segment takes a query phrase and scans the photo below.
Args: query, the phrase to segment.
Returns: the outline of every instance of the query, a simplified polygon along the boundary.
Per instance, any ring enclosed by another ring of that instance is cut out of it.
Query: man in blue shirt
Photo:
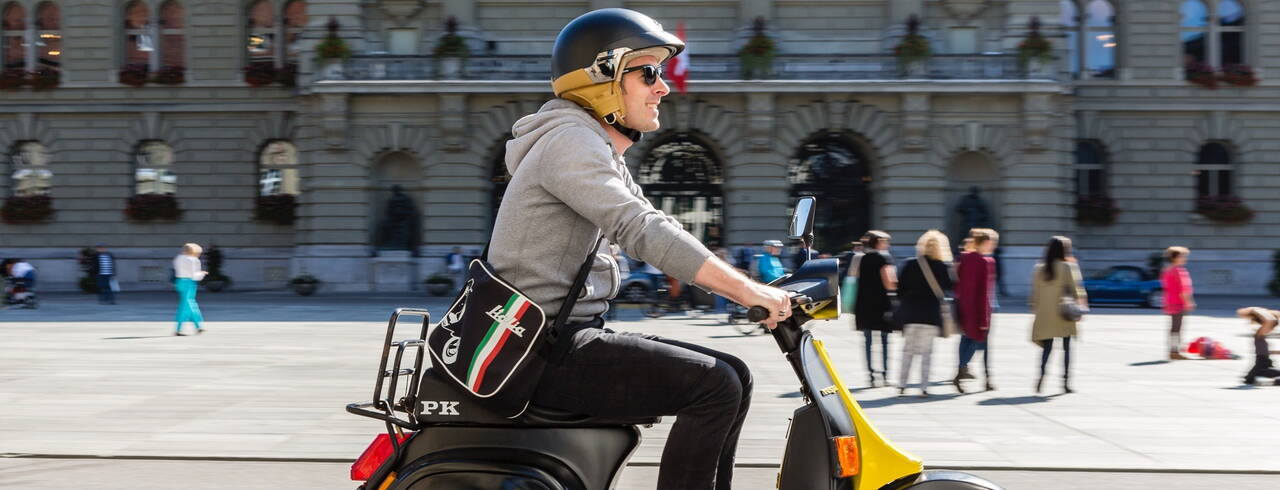
[[[777,240],[766,240],[763,244],[766,253],[759,254],[755,256],[757,274],[759,275],[761,281],[765,283],[770,283],[786,273],[778,256],[781,252],[783,245],[781,241]]]
[[[101,244],[97,244],[93,262],[91,265],[93,274],[96,278],[98,289],[99,304],[115,304],[115,292],[113,289],[113,283],[115,279],[115,275],[116,263],[113,254],[107,251],[105,245]]]

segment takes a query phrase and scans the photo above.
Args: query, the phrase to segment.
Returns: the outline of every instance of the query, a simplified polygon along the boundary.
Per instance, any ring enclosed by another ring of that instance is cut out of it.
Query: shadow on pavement
[[[1170,362],[1167,360],[1155,360],[1153,361],[1146,361],[1130,363],[1128,366],[1135,367],[1158,365],[1168,364]]]
[[[877,408],[905,404],[914,404],[935,402],[949,400],[963,396],[956,393],[940,394],[932,393],[927,397],[920,396],[918,391],[912,390],[903,396],[896,395],[879,399],[863,400],[859,400],[858,403],[862,408]]]
[[[107,337],[101,340],[121,340],[142,339],[157,338],[161,338],[176,337],[173,335],[162,335],[158,336],[133,336],[111,337]]]
[[[978,405],[990,406],[991,405],[1020,405],[1046,402],[1059,395],[1050,395],[1046,396],[1036,395],[1031,395],[1027,396],[996,398],[979,401]]]

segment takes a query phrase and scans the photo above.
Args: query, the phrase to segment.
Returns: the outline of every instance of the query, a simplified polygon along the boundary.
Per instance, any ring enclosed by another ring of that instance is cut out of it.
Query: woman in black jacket
[[[864,333],[865,340],[865,352],[870,386],[876,386],[877,371],[873,356],[874,332],[879,332],[881,348],[880,370],[878,372],[881,383],[887,387],[888,347],[888,334],[898,328],[894,323],[886,320],[892,310],[889,292],[896,289],[896,272],[892,256],[888,253],[890,236],[883,231],[871,230],[863,238],[866,254],[860,259],[858,273],[859,278],[854,311],[855,329]]]
[[[896,323],[903,327],[904,341],[900,379],[900,395],[905,395],[910,367],[916,355],[921,357],[921,369],[920,380],[922,396],[928,396],[929,376],[933,339],[939,336],[943,325],[939,292],[944,298],[952,288],[950,244],[946,236],[937,230],[929,230],[921,236],[916,245],[917,257],[905,261],[899,278],[898,289],[899,305],[894,318]],[[926,277],[926,270],[920,266],[922,256],[928,264],[928,270],[940,290],[936,292]]]

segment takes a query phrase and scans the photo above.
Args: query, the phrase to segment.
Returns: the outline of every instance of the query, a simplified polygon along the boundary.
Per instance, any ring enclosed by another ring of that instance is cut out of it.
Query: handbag
[[[461,389],[486,408],[507,418],[518,418],[527,409],[547,362],[560,362],[555,358],[566,353],[569,340],[560,334],[584,285],[603,238],[601,234],[582,265],[551,328],[547,328],[545,312],[526,295],[500,277],[487,262],[488,246],[481,257],[470,261],[462,290],[444,315],[428,334],[427,349],[439,377]]]
[[[840,290],[841,300],[841,311],[849,313],[852,313],[856,305],[856,299],[858,280],[856,276],[847,275],[843,280]]]
[[[946,338],[958,331],[954,315],[952,311],[950,300],[944,295],[933,274],[931,266],[927,259],[922,256],[917,256],[917,262],[925,278],[933,292],[939,301],[940,310],[940,314],[942,321],[941,329],[939,337]]]
[[[1081,306],[1073,294],[1066,292],[1071,288],[1064,285],[1064,291],[1059,303],[1059,314],[1065,320],[1073,322],[1080,321],[1087,310]]]

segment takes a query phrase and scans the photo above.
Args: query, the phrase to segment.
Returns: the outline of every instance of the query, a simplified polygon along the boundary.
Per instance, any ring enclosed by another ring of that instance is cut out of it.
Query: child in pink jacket
[[[1160,276],[1164,295],[1164,312],[1171,317],[1171,329],[1168,337],[1169,359],[1174,360],[1183,360],[1188,358],[1180,353],[1182,322],[1183,316],[1195,308],[1191,278],[1185,267],[1190,252],[1186,247],[1176,246],[1168,247],[1164,254],[1169,265]]]

